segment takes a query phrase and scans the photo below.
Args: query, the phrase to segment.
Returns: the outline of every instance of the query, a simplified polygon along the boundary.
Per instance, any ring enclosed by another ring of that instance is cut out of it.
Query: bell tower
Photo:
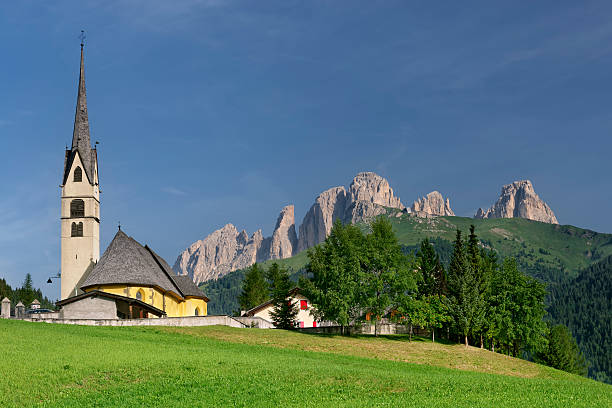
[[[99,241],[100,217],[100,196],[98,172],[97,150],[91,147],[86,95],[84,64],[84,44],[81,40],[80,71],[72,143],[71,148],[66,150],[63,177],[61,186],[61,300],[79,294],[79,284],[97,262],[100,256]]]

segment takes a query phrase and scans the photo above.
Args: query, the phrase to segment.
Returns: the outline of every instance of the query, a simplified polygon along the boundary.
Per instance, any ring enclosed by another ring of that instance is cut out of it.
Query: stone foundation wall
[[[62,324],[84,325],[91,326],[160,326],[191,327],[217,325],[222,325],[231,327],[244,328],[254,327],[261,328],[272,328],[271,323],[259,318],[245,318],[226,316],[198,316],[182,317],[160,318],[136,319],[96,319],[74,318],[67,319],[57,318],[45,318],[38,316],[33,316],[24,320],[34,322],[40,322]]]

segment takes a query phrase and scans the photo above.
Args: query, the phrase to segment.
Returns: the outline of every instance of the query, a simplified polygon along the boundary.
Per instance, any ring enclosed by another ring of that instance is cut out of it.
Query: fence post
[[[26,317],[25,314],[25,307],[21,301],[16,305],[15,310],[16,318],[20,319],[24,319]]]
[[[9,319],[10,317],[11,307],[11,303],[9,299],[5,297],[6,298],[2,299],[1,312],[0,317],[2,318]]]

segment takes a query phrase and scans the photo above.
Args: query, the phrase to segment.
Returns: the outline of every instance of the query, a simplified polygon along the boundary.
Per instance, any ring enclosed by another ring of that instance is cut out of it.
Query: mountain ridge
[[[336,220],[346,223],[361,223],[394,209],[396,218],[407,214],[415,217],[424,218],[455,216],[448,197],[444,198],[441,193],[435,190],[415,200],[410,207],[405,206],[385,178],[373,172],[360,172],[353,179],[348,188],[341,186],[332,187],[319,194],[305,215],[299,227],[295,224],[294,207],[291,203],[281,210],[271,237],[263,237],[260,229],[250,236],[244,230],[239,232],[233,224],[228,224],[189,246],[178,256],[173,268],[178,275],[188,275],[197,283],[217,279],[234,270],[245,268],[256,262],[289,258],[324,241]],[[558,224],[552,209],[537,196],[530,181],[524,179],[502,187],[502,194],[492,208],[486,211],[479,209],[475,218],[528,218]]]

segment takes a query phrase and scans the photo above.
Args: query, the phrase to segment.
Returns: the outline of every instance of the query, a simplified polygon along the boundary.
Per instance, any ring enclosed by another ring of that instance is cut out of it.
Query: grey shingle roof
[[[158,287],[165,291],[171,291],[181,298],[187,296],[196,296],[205,297],[201,291],[197,295],[183,293],[182,286],[187,290],[192,291],[180,278],[173,273],[167,262],[148,247],[144,247],[134,239],[126,235],[123,231],[119,230],[99,261],[83,282],[81,289],[98,286],[116,284],[152,286]]]
[[[204,294],[193,281],[189,276],[185,275],[180,276],[174,276],[174,279],[185,296],[205,296]]]

